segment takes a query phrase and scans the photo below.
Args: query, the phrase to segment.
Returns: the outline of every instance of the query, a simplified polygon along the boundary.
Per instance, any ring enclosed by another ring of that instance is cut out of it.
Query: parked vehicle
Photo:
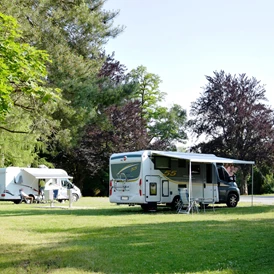
[[[66,171],[61,169],[39,168],[32,168],[10,167],[5,168],[0,168],[0,201],[12,201],[15,203],[21,203],[20,189],[23,189],[25,193],[33,198],[33,200],[38,202],[44,198],[40,192],[39,187],[39,183],[41,179],[45,181],[44,191],[52,190],[55,194],[54,198],[61,202],[69,199],[68,189],[72,189],[72,193],[73,201],[77,201],[82,195],[80,189],[71,182],[72,177],[68,175]]]
[[[216,203],[225,203],[229,207],[236,207],[240,197],[240,193],[234,178],[231,178],[222,163],[239,164],[253,164],[255,162],[216,157],[212,154],[187,153],[144,150],[146,151],[127,152],[114,154],[110,156],[109,171],[110,178],[109,185],[109,199],[111,203],[134,205],[140,205],[145,210],[153,208],[156,209],[158,204],[164,204],[176,209],[180,200],[179,191],[184,188],[188,193],[189,200],[194,199],[201,201],[205,204]]]

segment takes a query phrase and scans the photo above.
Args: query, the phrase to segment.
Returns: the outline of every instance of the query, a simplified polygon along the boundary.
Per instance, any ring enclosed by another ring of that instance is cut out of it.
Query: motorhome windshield
[[[131,180],[136,179],[138,178],[140,174],[141,164],[140,162],[134,162],[132,163],[124,163],[112,164],[111,167],[111,172],[113,179],[120,179]]]

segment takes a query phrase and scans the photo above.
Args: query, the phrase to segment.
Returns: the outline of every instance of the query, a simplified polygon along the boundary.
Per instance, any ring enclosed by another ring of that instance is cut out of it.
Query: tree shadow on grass
[[[52,239],[56,234],[56,241],[50,241],[46,244],[39,244],[35,246],[21,245],[10,245],[4,247],[5,251],[1,257],[0,269],[25,269],[24,273],[30,272],[35,273],[48,273],[68,268],[89,273],[93,272],[108,273],[182,273],[215,272],[227,270],[227,273],[271,273],[274,268],[273,254],[274,246],[274,226],[273,219],[255,220],[250,221],[242,220],[218,221],[214,220],[208,221],[204,220],[180,222],[158,222],[157,216],[152,216],[151,223],[122,225],[120,226],[96,227],[89,225],[75,229],[64,226],[50,230],[46,227],[35,229],[35,233],[41,234]],[[20,260],[13,259],[15,252],[21,253]],[[99,210],[104,215],[106,214]]]
[[[149,214],[150,215],[165,214],[169,215],[174,214],[178,213],[168,207],[162,206],[158,206],[157,211],[152,211],[146,212],[141,209],[140,206],[131,207],[127,206],[116,206],[105,208],[86,208],[74,206],[75,207],[70,208],[67,206],[57,206],[51,207],[48,205],[34,205],[16,205],[16,208],[7,210],[0,210],[0,216],[30,216],[53,215],[57,215],[64,216],[68,215],[83,216],[105,216],[134,215],[138,214],[145,215]],[[215,206],[214,208],[210,206],[205,209],[200,208],[198,213],[194,212],[190,212],[190,214],[219,215],[227,215],[250,214],[261,213],[274,212],[274,206],[270,205],[253,205],[255,206],[241,207],[229,208],[225,206]]]

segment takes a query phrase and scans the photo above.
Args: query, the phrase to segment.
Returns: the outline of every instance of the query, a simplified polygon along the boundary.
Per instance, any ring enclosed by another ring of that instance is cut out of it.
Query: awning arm
[[[189,207],[190,205],[192,194],[192,169],[191,164],[192,166],[191,160],[189,160],[189,198],[188,196],[189,200]]]
[[[252,189],[251,193],[252,191],[251,202],[251,206],[253,206],[253,198],[254,188],[254,184],[253,180],[254,178],[253,165],[252,166]]]

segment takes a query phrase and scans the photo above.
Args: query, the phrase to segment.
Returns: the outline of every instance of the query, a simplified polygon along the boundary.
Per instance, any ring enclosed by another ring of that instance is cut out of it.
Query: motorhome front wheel
[[[227,203],[226,203],[228,207],[236,207],[238,202],[238,198],[236,194],[232,193],[231,192],[228,196],[227,201]]]

